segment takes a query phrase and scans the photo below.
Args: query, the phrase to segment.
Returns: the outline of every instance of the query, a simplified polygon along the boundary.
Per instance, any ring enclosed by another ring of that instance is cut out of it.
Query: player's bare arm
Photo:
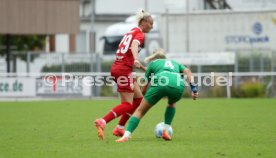
[[[141,64],[139,60],[138,53],[139,46],[139,42],[138,42],[134,40],[131,45],[131,49],[134,60],[134,64],[136,68],[140,68],[141,66]]]

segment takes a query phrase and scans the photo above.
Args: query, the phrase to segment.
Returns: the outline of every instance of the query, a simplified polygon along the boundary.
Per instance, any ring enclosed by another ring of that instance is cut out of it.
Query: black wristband
[[[198,85],[194,83],[190,83],[191,90],[193,93],[197,93],[198,91]]]

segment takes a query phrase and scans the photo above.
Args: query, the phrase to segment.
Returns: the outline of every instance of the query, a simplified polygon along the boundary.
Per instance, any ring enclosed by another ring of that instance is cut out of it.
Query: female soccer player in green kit
[[[154,52],[155,53],[147,58],[146,57],[146,61],[151,61],[148,66],[145,75],[145,79],[147,79],[147,84],[142,88],[142,92],[146,93],[140,105],[133,114],[130,119],[123,137],[119,138],[116,142],[126,142],[131,137],[131,133],[136,129],[139,123],[142,118],[150,108],[154,106],[158,101],[164,97],[168,97],[168,105],[165,112],[165,117],[164,124],[165,122],[165,127],[162,133],[162,138],[166,140],[171,140],[171,136],[169,135],[167,130],[170,126],[173,120],[175,114],[175,110],[176,102],[180,100],[184,91],[184,82],[181,76],[181,72],[187,75],[187,80],[190,85],[192,93],[191,94],[194,101],[198,96],[198,89],[197,85],[193,83],[193,77],[191,72],[189,69],[173,60],[167,60],[165,54],[164,50],[159,49]]]

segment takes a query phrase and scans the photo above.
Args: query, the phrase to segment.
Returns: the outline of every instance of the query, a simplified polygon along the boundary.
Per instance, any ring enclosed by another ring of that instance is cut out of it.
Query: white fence
[[[4,58],[0,58],[0,73],[2,73],[6,72],[6,62]]]
[[[98,86],[89,86],[83,85],[80,81],[68,82],[64,85],[60,85],[63,80],[60,77],[65,73],[70,73],[80,80],[88,76],[101,76],[105,77],[109,76],[110,67],[114,59],[115,55],[105,56],[98,54],[88,54],[36,53],[14,53],[11,62],[13,73],[2,73],[0,76],[0,97],[20,97],[24,96],[35,97],[76,97],[117,96],[116,90],[116,86],[108,86],[104,85]],[[168,58],[178,60],[183,64],[189,67],[198,79],[199,82],[219,79],[227,81],[231,79],[232,86],[205,85],[201,85],[200,89],[202,97],[233,97],[248,96],[239,93],[249,86],[249,88],[260,85],[257,89],[264,90],[263,96],[271,97],[275,97],[275,70],[276,52],[269,50],[239,50],[229,52],[229,54],[219,53],[214,52],[210,55],[202,53],[193,53],[184,55],[181,52],[168,54]],[[57,84],[53,85],[45,85],[44,80],[48,73],[56,75],[56,80]],[[33,92],[27,92],[22,89],[19,92],[17,89],[20,80],[22,87],[36,87],[25,89]],[[5,67],[6,62],[3,58],[0,62],[0,69]],[[77,87],[74,82],[80,83]],[[212,71],[215,74],[212,79]],[[230,79],[229,72],[232,72]]]
[[[84,98],[104,96],[108,97],[113,96],[117,96],[116,90],[116,86],[114,82],[109,83],[107,77],[109,77],[110,73],[103,73],[100,72],[96,73],[8,73],[0,73],[0,98],[34,97],[49,98]],[[275,80],[276,72],[261,72],[219,73],[194,73],[195,79],[199,86],[199,92],[201,97],[222,97],[227,98],[236,97],[236,92],[245,85],[249,85],[253,86],[253,93],[259,92],[261,91],[254,91],[255,85],[259,85],[263,87],[259,90],[263,90],[263,94],[258,94],[259,96],[268,97],[276,97],[275,92]],[[102,93],[108,89],[110,91],[107,95]],[[186,91],[187,95],[191,90],[187,86]],[[138,76],[143,76],[143,74],[138,74]]]

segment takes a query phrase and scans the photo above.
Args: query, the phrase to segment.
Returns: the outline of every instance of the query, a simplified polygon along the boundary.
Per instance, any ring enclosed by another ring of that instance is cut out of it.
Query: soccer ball
[[[164,128],[164,122],[159,122],[161,123],[158,123],[155,127],[154,133],[157,138],[161,138],[162,137],[162,133]],[[173,130],[171,126],[170,126],[168,130],[168,133],[171,137],[173,133]]]

